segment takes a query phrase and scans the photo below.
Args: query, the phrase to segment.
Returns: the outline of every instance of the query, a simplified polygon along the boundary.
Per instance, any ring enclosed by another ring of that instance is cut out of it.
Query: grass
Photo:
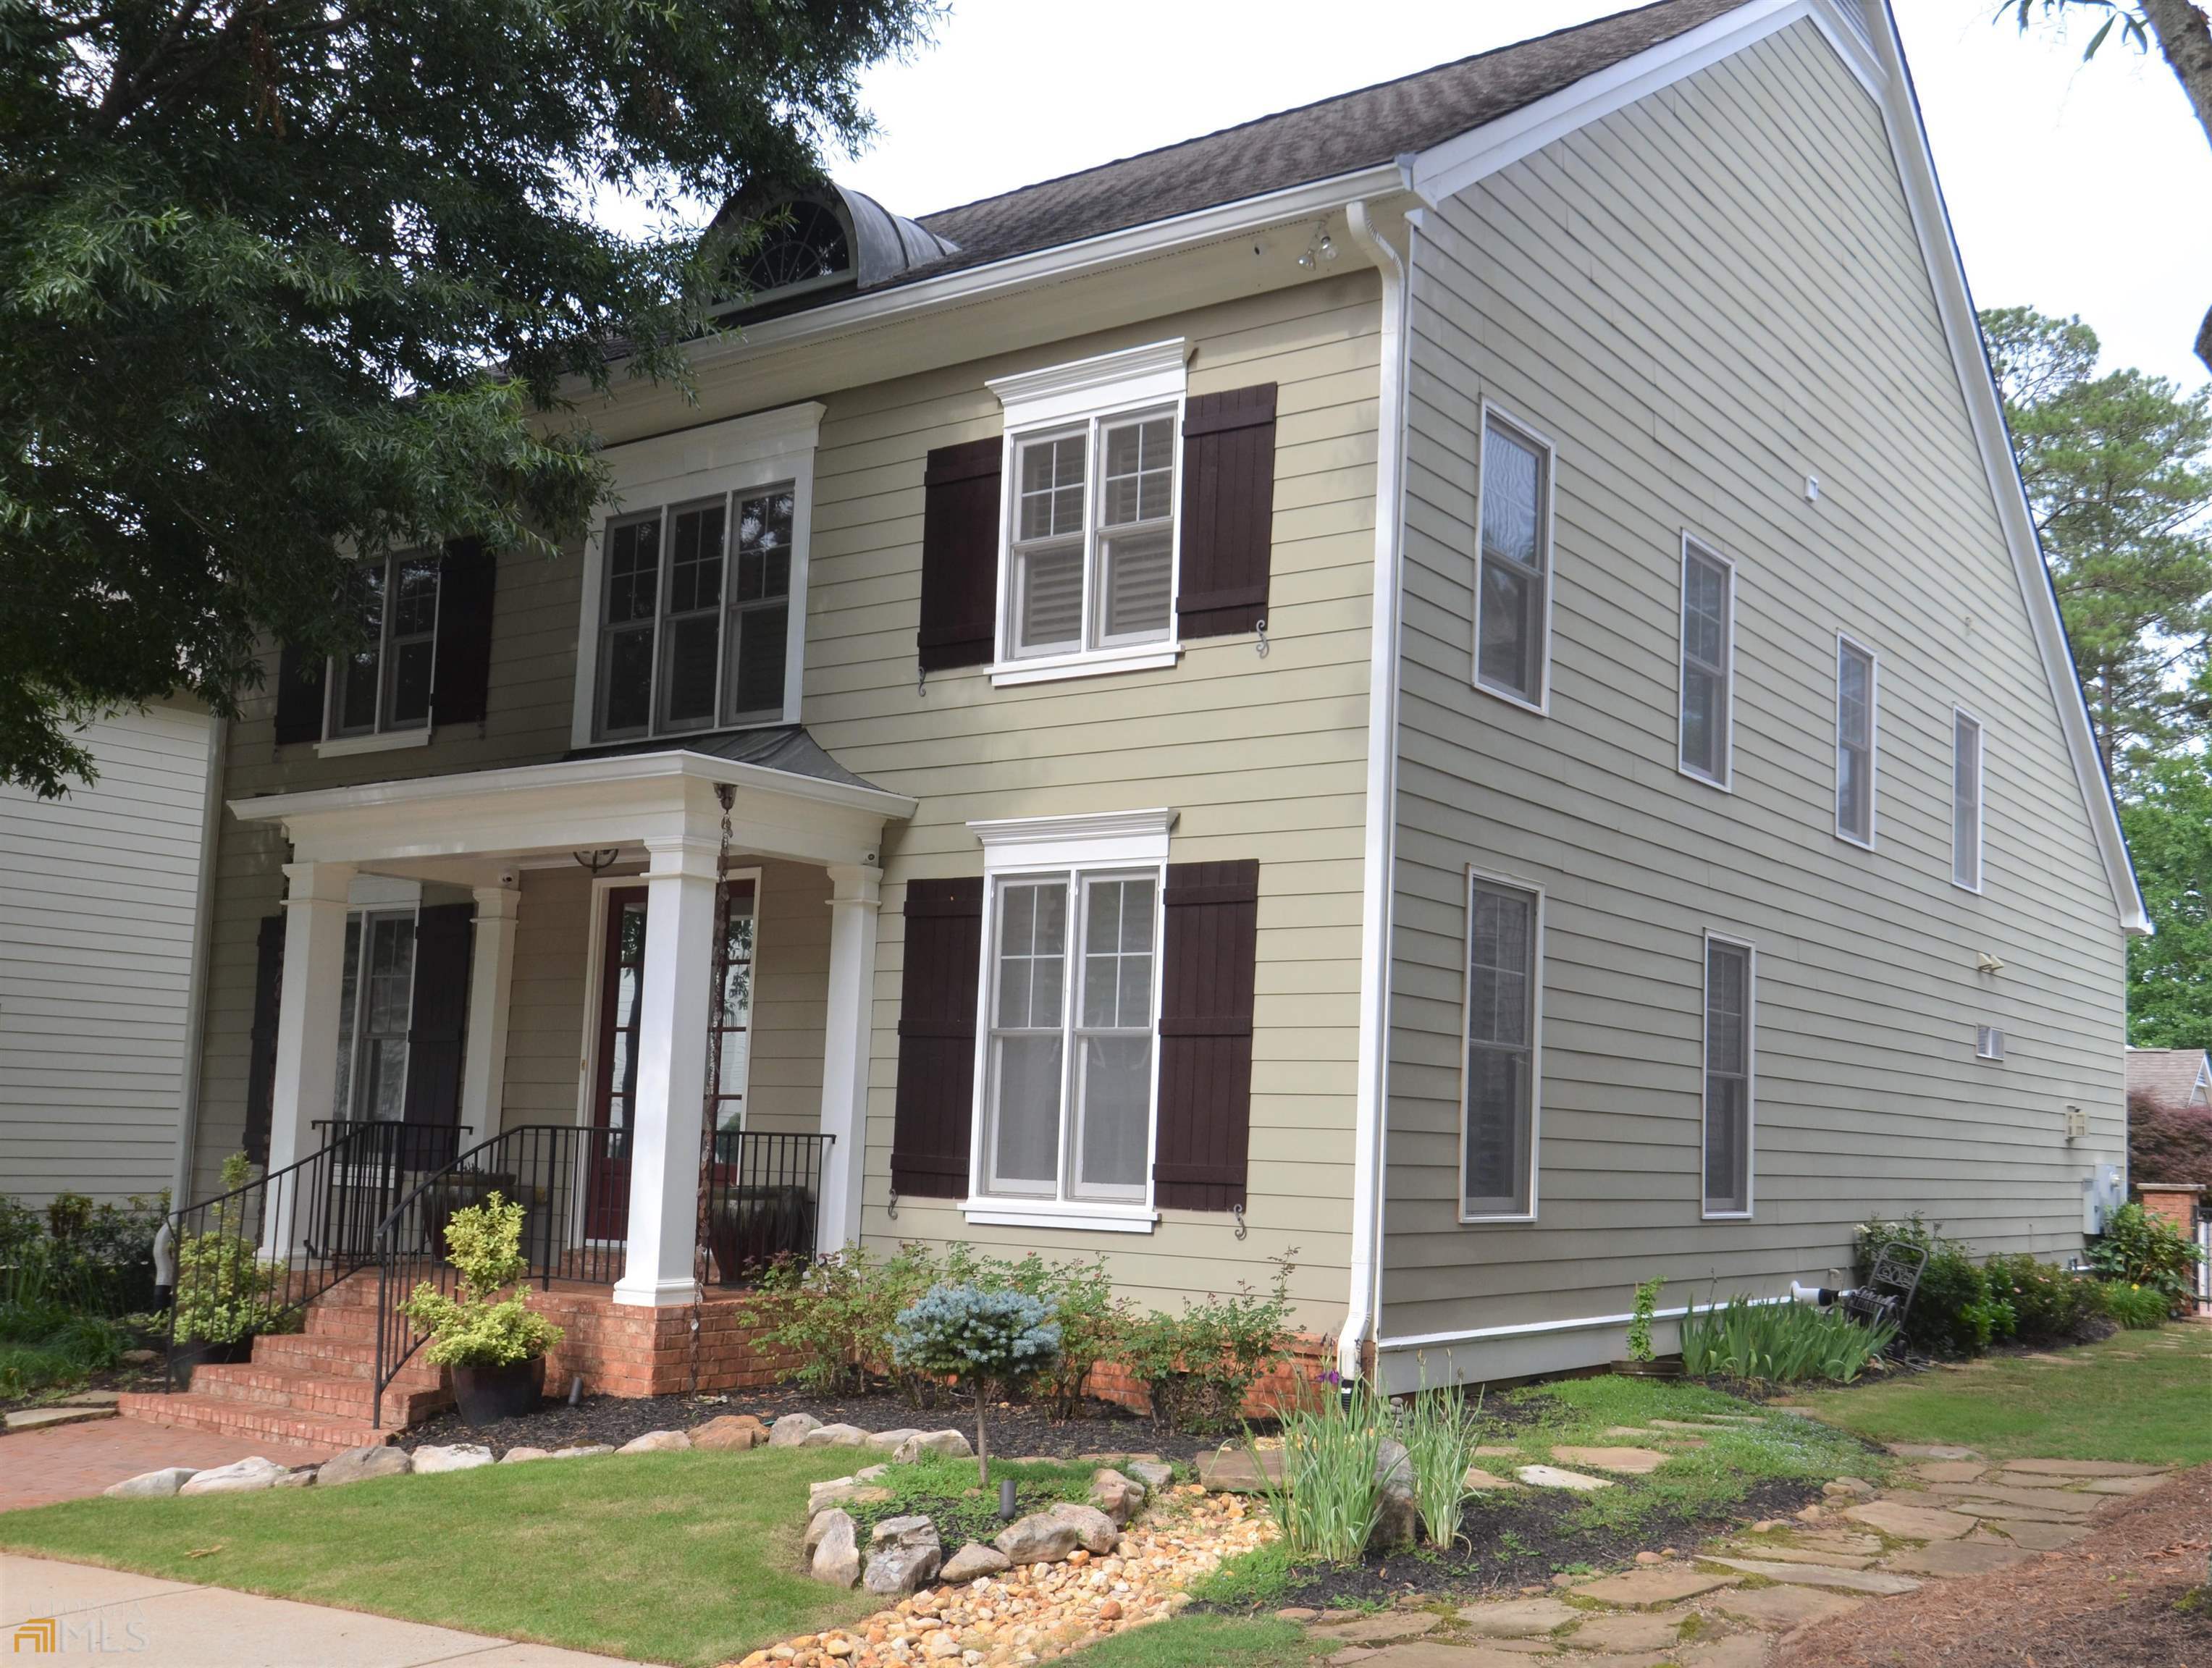
[[[927,1453],[913,1464],[892,1465],[877,1484],[892,1494],[890,1501],[847,1507],[855,1521],[863,1545],[874,1525],[884,1519],[911,1513],[927,1514],[937,1526],[948,1556],[966,1540],[989,1542],[1004,1528],[997,1510],[1000,1485],[1007,1477],[1015,1480],[1018,1515],[1043,1510],[1058,1501],[1087,1500],[1091,1479],[1102,1461],[992,1460],[989,1491],[980,1488],[975,1460]]]
[[[879,1601],[813,1582],[799,1569],[807,1484],[850,1471],[852,1450],[784,1448],[744,1453],[667,1453],[495,1466],[460,1473],[381,1479],[343,1488],[173,1500],[76,1501],[0,1515],[0,1550],[47,1556],[579,1649],[705,1668],[786,1637],[858,1619]]]
[[[2156,1331],[2125,1331],[2097,1344],[2048,1352],[2081,1364],[2057,1365],[2014,1356],[1996,1357],[1967,1370],[1938,1370],[1892,1381],[1798,1396],[1823,1421],[1877,1441],[1956,1444],[1972,1447],[1994,1461],[2030,1457],[2186,1465],[2212,1462],[2212,1326],[2172,1324]],[[2179,1340],[2179,1348],[2159,1348],[2154,1340]]]
[[[1302,1668],[1330,1647],[1317,1645],[1293,1622],[1204,1614],[1185,1615],[1115,1635],[1071,1654],[1066,1660],[1085,1668]]]

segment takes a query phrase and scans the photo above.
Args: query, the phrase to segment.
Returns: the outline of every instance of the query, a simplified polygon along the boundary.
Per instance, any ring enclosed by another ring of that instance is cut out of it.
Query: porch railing
[[[376,1259],[376,1226],[406,1186],[410,1174],[441,1163],[457,1140],[456,1130],[377,1122],[317,1123],[312,1128],[331,1131],[321,1148],[289,1166],[172,1212],[168,1222],[174,1271],[167,1344],[169,1385],[174,1389],[198,1360],[236,1354],[258,1333],[286,1331],[310,1301]]]
[[[781,1257],[810,1257],[814,1251],[823,1166],[834,1133],[719,1132],[710,1135],[703,1221],[712,1279],[725,1287],[745,1284],[764,1266]]]

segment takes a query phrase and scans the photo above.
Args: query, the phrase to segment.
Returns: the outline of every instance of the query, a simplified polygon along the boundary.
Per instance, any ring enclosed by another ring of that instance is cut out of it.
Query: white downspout
[[[1395,829],[1401,621],[1401,567],[1411,258],[1419,211],[1408,215],[1405,256],[1378,231],[1366,202],[1353,201],[1346,209],[1349,235],[1373,258],[1382,279],[1377,452],[1363,881],[1360,987],[1355,1103],[1355,1144],[1348,1313],[1339,1341],[1338,1370],[1347,1380],[1360,1374],[1364,1346],[1377,1329],[1381,1284]],[[1401,158],[1401,176],[1411,185],[1410,159]]]
[[[173,1212],[191,1203],[205,1027],[205,1010],[212,943],[213,911],[220,834],[224,807],[223,782],[229,720],[211,712],[208,716],[211,728],[204,784],[199,872],[197,879],[191,948],[188,977],[176,1153],[170,1190]]]

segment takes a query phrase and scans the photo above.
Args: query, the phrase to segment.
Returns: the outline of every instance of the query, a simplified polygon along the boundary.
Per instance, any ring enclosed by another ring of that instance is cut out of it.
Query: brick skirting
[[[610,1291],[556,1288],[532,1294],[532,1306],[564,1329],[564,1341],[548,1358],[544,1384],[549,1395],[565,1395],[574,1375],[583,1376],[585,1393],[629,1398],[767,1388],[789,1372],[796,1358],[761,1342],[763,1325],[753,1293],[710,1291],[696,1308],[699,1330],[695,1353],[692,1305],[652,1309],[614,1304]]]

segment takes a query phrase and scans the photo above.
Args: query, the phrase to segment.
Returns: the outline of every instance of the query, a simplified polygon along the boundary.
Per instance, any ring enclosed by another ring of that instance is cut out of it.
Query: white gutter
[[[1348,1312],[1339,1337],[1338,1370],[1346,1380],[1360,1375],[1364,1346],[1378,1330],[1387,1124],[1392,916],[1395,837],[1404,461],[1410,333],[1407,317],[1418,209],[1407,215],[1407,251],[1402,257],[1376,227],[1365,200],[1346,207],[1349,235],[1372,258],[1382,277],[1381,345],[1363,882],[1360,989],[1355,1101],[1355,1143]],[[1410,188],[1412,158],[1400,159],[1400,187]]]
[[[205,1028],[205,1009],[212,945],[212,919],[229,721],[212,712],[208,718],[212,729],[204,780],[201,843],[187,989],[176,1152],[170,1189],[171,1210],[181,1210],[188,1202],[193,1171]]]

